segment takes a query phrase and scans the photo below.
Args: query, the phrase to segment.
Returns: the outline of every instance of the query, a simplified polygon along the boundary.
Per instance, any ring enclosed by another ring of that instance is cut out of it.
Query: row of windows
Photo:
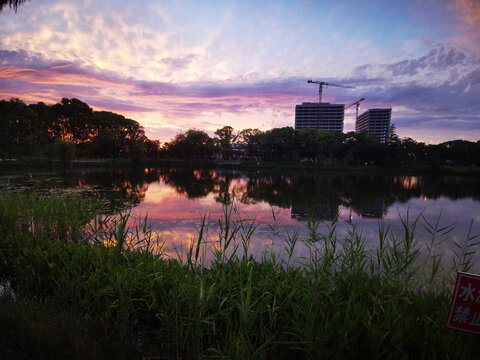
[[[322,119],[322,121],[320,121],[320,124],[343,124],[343,121],[341,120],[329,119]],[[319,123],[318,119],[316,120],[307,120],[301,121],[303,120],[295,121],[296,124],[300,124],[311,123],[317,124]]]

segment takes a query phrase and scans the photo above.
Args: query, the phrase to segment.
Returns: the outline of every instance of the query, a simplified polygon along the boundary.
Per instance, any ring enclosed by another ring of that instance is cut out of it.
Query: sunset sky
[[[168,142],[177,132],[192,128],[206,130],[211,136],[217,128],[229,125],[238,130],[249,128],[269,129],[273,127],[294,126],[294,105],[307,101],[318,101],[318,87],[306,83],[309,78],[356,87],[352,89],[330,87],[324,90],[324,101],[349,104],[365,96],[360,112],[372,107],[392,107],[392,119],[400,136],[433,143],[455,139],[480,140],[480,0],[356,1],[77,1],[32,0],[19,7],[17,13],[6,7],[0,14],[0,99],[20,98],[28,103],[40,101],[55,103],[63,97],[78,98],[98,110],[109,110],[136,120],[144,126],[148,137]],[[345,131],[354,130],[354,108],[346,111]]]

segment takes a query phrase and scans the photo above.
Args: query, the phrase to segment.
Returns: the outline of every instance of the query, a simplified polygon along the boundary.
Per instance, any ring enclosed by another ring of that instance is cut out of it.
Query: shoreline
[[[135,162],[128,159],[109,159],[105,158],[93,159],[73,159],[68,165],[57,160],[29,158],[27,159],[0,159],[0,170],[19,169],[17,170],[32,169],[63,169],[83,167],[157,167],[203,168],[213,169],[218,168],[251,171],[265,170],[270,171],[295,171],[300,170],[308,172],[371,173],[385,173],[414,174],[435,173],[449,175],[480,175],[480,167],[450,166],[451,165],[433,166],[422,165],[411,167],[381,167],[372,165],[349,166],[337,164],[308,164],[297,162],[259,161],[250,161],[228,160],[224,161],[212,160],[163,159],[146,159],[140,162]]]

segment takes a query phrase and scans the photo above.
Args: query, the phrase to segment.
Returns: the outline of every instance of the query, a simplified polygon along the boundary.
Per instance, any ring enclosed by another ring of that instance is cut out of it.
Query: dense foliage
[[[47,157],[95,157],[99,158],[126,157],[138,157],[138,151],[152,158],[158,155],[159,147],[159,142],[148,139],[145,135],[143,127],[137,122],[114,113],[105,111],[95,111],[85,103],[75,98],[70,99],[64,98],[59,103],[52,105],[47,105],[41,102],[35,104],[27,105],[19,99],[0,100],[0,158],[16,158],[24,156]]]
[[[63,98],[59,103],[52,105],[41,103],[27,105],[19,99],[0,100],[0,158],[16,158],[24,156],[45,157],[72,157],[113,158],[130,158],[138,160],[145,156],[150,158],[201,159],[230,159],[277,161],[300,161],[320,163],[352,165],[372,165],[394,167],[408,167],[414,165],[440,166],[445,165],[480,166],[480,141],[475,142],[456,140],[434,145],[418,142],[410,138],[399,139],[393,127],[387,142],[383,143],[363,132],[328,132],[309,128],[295,131],[292,127],[274,128],[270,130],[248,129],[236,131],[229,125],[216,130],[213,137],[199,129],[189,129],[179,133],[170,141],[161,145],[158,140],[151,140],[146,137],[143,127],[137,122],[115,113],[104,111],[95,111],[81,100]],[[63,149],[69,150],[65,155]]]
[[[382,166],[399,167],[404,167],[427,164],[432,166],[449,165],[480,166],[480,141],[474,142],[459,140],[450,141],[435,145],[426,144],[409,138],[400,139],[393,128],[387,143],[379,142],[376,138],[369,136],[364,132],[352,132],[344,133],[323,131],[311,128],[295,130],[291,127],[275,128],[263,132],[258,129],[245,129],[235,133],[233,128],[226,126],[217,130],[213,138],[203,131],[191,129],[179,134],[169,142],[164,144],[163,157],[192,159],[209,158],[213,155],[225,159],[242,159],[276,161],[301,161],[325,163],[340,163],[346,165],[362,165],[366,164]]]

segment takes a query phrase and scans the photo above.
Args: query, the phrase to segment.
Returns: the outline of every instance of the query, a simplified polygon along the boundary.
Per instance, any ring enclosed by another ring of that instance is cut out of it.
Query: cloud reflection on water
[[[94,168],[90,169],[73,169],[61,173],[39,172],[0,175],[0,188],[9,191],[30,188],[51,192],[75,192],[108,200],[108,213],[131,210],[134,217],[141,218],[147,215],[152,229],[159,232],[165,242],[169,255],[176,256],[176,250],[186,254],[192,241],[196,240],[203,215],[208,219],[208,232],[206,236],[211,245],[218,240],[218,220],[222,218],[223,206],[231,207],[233,202],[236,211],[232,217],[234,221],[245,220],[245,226],[254,219],[258,227],[250,243],[252,254],[260,255],[272,245],[275,251],[282,253],[286,234],[293,235],[298,228],[300,237],[306,237],[308,232],[305,224],[309,216],[319,220],[325,220],[319,227],[320,232],[326,233],[333,217],[338,213],[337,232],[338,238],[342,239],[353,226],[364,236],[368,248],[376,247],[378,236],[378,226],[381,221],[396,234],[401,234],[401,224],[399,216],[406,217],[407,211],[412,222],[421,212],[427,221],[434,223],[441,212],[440,227],[453,225],[455,228],[437,249],[450,255],[455,249],[454,242],[462,242],[466,238],[472,218],[473,222],[472,235],[480,234],[480,180],[473,176],[376,174],[368,173],[326,173],[298,172],[290,173],[228,170],[165,168],[111,169]],[[428,240],[423,219],[417,227],[418,238],[424,242]],[[299,246],[295,255],[302,256],[307,255],[306,247]]]
[[[392,233],[402,237],[402,229],[400,216],[405,219],[408,213],[411,222],[422,213],[426,220],[422,219],[417,226],[416,233],[423,244],[430,239],[429,235],[424,226],[425,220],[433,224],[440,216],[440,227],[449,226],[454,227],[444,242],[439,244],[438,251],[451,255],[456,249],[453,242],[461,243],[466,237],[470,223],[474,219],[473,234],[480,234],[480,203],[470,198],[458,199],[453,200],[438,194],[429,200],[422,194],[409,198],[401,197],[402,201],[396,201],[386,206],[385,202],[376,199],[376,203],[363,207],[364,211],[353,210],[345,205],[334,205],[329,208],[337,209],[334,214],[339,213],[337,225],[337,235],[340,240],[354,227],[367,241],[367,248],[377,247],[378,227],[381,222],[390,227]],[[211,243],[218,242],[218,220],[222,218],[225,205],[218,202],[218,197],[213,192],[204,197],[190,199],[170,186],[161,181],[150,185],[145,195],[145,200],[131,211],[135,214],[148,215],[152,229],[161,233],[166,241],[169,256],[176,256],[178,251],[186,254],[192,241],[196,241],[201,223],[202,216],[206,215],[208,220],[208,231],[204,238]],[[301,238],[307,238],[306,215],[312,216],[318,209],[323,210],[329,206],[318,204],[313,210],[304,209],[302,218],[298,208],[272,205],[267,201],[245,202],[234,201],[233,222],[238,224],[239,219],[248,223],[254,220],[258,227],[250,243],[251,253],[260,256],[264,251],[272,248],[280,254],[284,251],[286,233],[292,235],[298,228]],[[416,177],[408,177],[400,181],[408,190],[425,181]],[[323,233],[328,231],[332,217],[327,217],[318,228]],[[235,186],[248,187],[248,181],[244,179],[235,182],[227,189],[234,192]],[[308,256],[308,249],[299,242],[296,256]],[[211,256],[212,248],[206,252]],[[272,211],[276,214],[274,222]]]

